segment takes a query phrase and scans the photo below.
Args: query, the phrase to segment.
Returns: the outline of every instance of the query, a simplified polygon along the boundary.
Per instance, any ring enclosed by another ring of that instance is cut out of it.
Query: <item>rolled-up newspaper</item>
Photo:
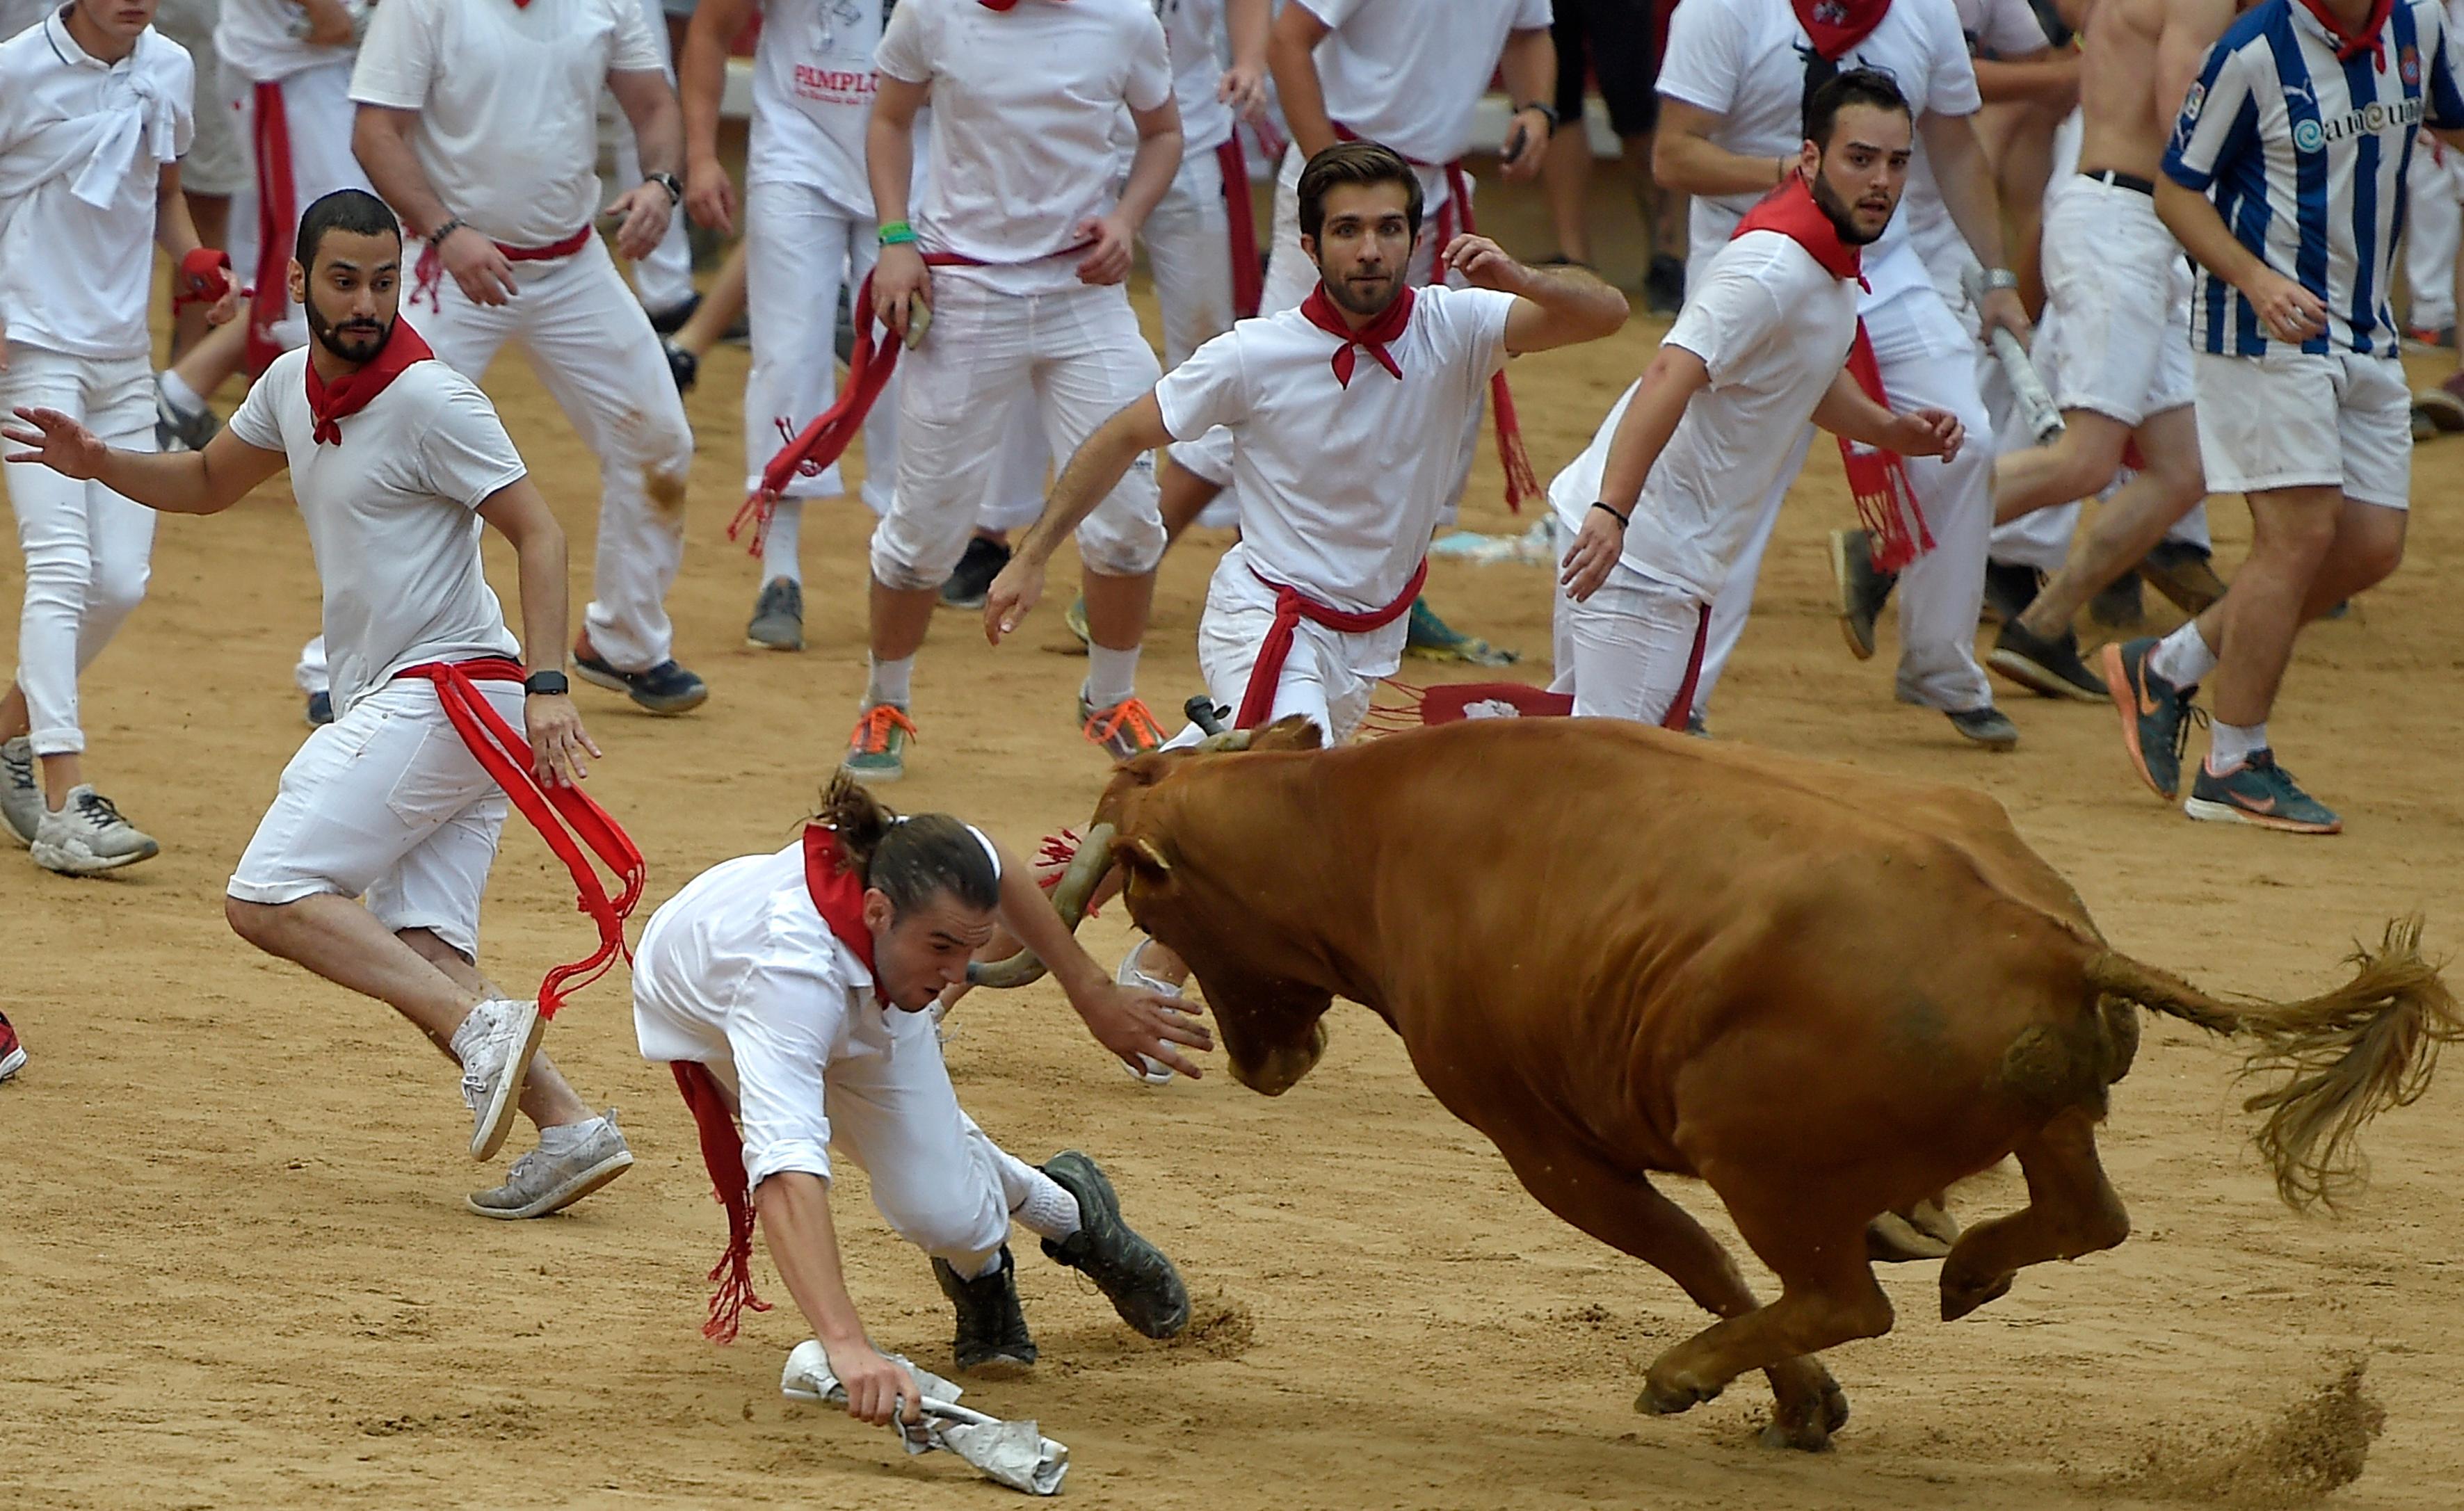
[[[2045,444],[2062,433],[2064,425],[2059,412],[2024,348],[2011,332],[1996,326],[1989,332],[1989,342],[2010,383],[2022,419],[2038,445]],[[1963,280],[1969,302],[1981,310],[1986,294],[1982,270],[1969,268]]]
[[[925,1398],[917,1405],[926,1418],[913,1428],[894,1418],[891,1424],[911,1456],[945,1448],[998,1483],[1037,1496],[1058,1495],[1067,1472],[1069,1453],[1065,1445],[1042,1436],[1035,1420],[1004,1421],[956,1404],[962,1388],[896,1355],[890,1355],[910,1369]],[[782,1372],[781,1391],[789,1399],[846,1406],[847,1392],[828,1366],[825,1351],[817,1340],[806,1340],[791,1352]]]

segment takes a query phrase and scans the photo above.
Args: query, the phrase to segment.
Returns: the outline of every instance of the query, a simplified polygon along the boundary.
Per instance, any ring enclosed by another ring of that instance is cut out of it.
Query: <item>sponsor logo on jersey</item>
[[[2325,120],[2306,119],[2295,123],[2291,135],[2297,150],[2311,154],[2321,150],[2329,143],[2343,141],[2365,133],[2377,134],[2389,131],[2409,132],[2419,125],[2425,112],[2420,99],[2408,99],[2389,104],[2373,101],[2361,108]]]

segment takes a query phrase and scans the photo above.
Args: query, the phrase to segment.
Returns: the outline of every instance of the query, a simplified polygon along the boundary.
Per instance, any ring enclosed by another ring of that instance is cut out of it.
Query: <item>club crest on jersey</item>
[[[1842,0],[1818,0],[1813,10],[1813,16],[1818,23],[1828,26],[1839,26],[1845,24],[1848,18],[1847,7]]]
[[[2418,54],[2414,48],[2408,47],[2400,49],[2398,54],[2399,77],[2406,85],[2419,85],[2421,77],[2420,63]]]

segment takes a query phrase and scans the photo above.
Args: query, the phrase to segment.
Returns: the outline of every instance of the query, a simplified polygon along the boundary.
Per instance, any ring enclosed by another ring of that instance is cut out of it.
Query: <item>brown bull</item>
[[[1318,1062],[1334,996],[1363,1003],[1395,1028],[1438,1100],[1494,1142],[1531,1194],[1575,1226],[1661,1270],[1722,1320],[1652,1362],[1638,1409],[1681,1412],[1755,1368],[1767,1371],[1778,1403],[1767,1442],[1818,1449],[1846,1418],[1845,1397],[1814,1354],[1888,1329],[1894,1313],[1866,1259],[1867,1222],[2016,1154],[2030,1205],[1961,1234],[1940,1272],[1942,1314],[1952,1320],[2003,1294],[2020,1267],[2116,1246],[2129,1224],[2098,1162],[2093,1131],[2138,1042],[2134,1004],[2258,1044],[2253,1063],[2277,1077],[2247,1107],[2268,1114],[2256,1139],[2288,1202],[2327,1200],[2350,1168],[2350,1140],[2376,1110],[2418,1096],[2439,1043],[2463,1034],[2452,996],[2401,926],[2342,989],[2306,1002],[2225,1002],[2107,948],[2076,895],[1986,797],[1605,720],[1468,721],[1327,753],[1297,719],[1258,733],[1247,753],[1144,756],[1115,773],[1068,893],[1118,865],[1133,918],[1193,965],[1236,1079],[1270,1096],[1287,1090]],[[1702,1178],[1783,1288],[1761,1305],[1723,1245],[1651,1184],[1656,1172]]]

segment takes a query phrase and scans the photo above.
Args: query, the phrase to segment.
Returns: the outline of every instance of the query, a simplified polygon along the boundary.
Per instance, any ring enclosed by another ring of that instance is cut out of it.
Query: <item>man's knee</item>
[[[872,579],[892,591],[918,591],[940,586],[959,562],[974,529],[973,511],[967,509],[926,511],[912,508],[913,495],[902,479],[897,504],[875,525],[868,551]]]
[[[2401,563],[2405,548],[2407,515],[2402,511],[2370,506],[2348,507],[2346,517],[2335,533],[2332,554],[2338,577],[2346,583],[2345,593],[2357,593],[2390,577]]]
[[[995,1251],[1007,1239],[1010,1218],[997,1185],[977,1183],[971,1168],[944,1172],[941,1183],[914,1189],[875,1177],[872,1188],[876,1206],[893,1232],[932,1256],[957,1261]]]
[[[236,935],[259,950],[271,953],[280,953],[277,944],[287,921],[284,915],[285,905],[261,904],[228,895],[225,899],[226,920]]]
[[[90,619],[115,624],[130,614],[142,602],[150,580],[150,560],[142,558],[100,567],[93,573],[87,586],[87,612]]]

